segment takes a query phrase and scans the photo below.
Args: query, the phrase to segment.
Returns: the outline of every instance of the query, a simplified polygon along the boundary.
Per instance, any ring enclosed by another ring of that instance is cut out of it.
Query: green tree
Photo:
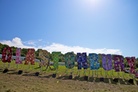
[[[12,52],[14,56],[16,55],[16,51],[17,47],[12,46],[11,49],[12,47]]]
[[[64,54],[61,53],[60,57],[59,62],[65,62],[64,58]]]
[[[27,53],[28,49],[24,48],[23,48],[21,52],[21,56],[24,56],[25,57]]]
[[[0,53],[1,55],[3,50],[6,46],[7,47],[9,46],[5,44],[1,44],[0,42]]]
[[[136,58],[136,68],[138,68],[138,58]]]
[[[39,58],[39,50],[41,49],[37,49],[37,51],[35,51],[35,56],[38,60]]]

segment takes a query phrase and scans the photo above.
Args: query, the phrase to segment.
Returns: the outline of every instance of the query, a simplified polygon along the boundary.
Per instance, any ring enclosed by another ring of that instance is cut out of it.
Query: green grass
[[[29,72],[35,72],[50,73],[56,73],[60,75],[68,74],[66,75],[68,75],[72,72],[73,75],[77,75],[81,76],[88,75],[86,76],[101,77],[112,78],[116,78],[120,77],[125,79],[129,79],[133,77],[132,75],[122,72],[115,72],[115,70],[106,71],[102,68],[101,68],[97,70],[90,70],[89,68],[86,70],[83,69],[79,70],[78,71],[77,67],[75,67],[72,69],[68,69],[64,66],[60,66],[59,64],[59,67],[57,71],[53,70],[49,70],[51,69],[49,67],[46,71],[45,69],[46,69],[45,67],[39,68],[37,67],[39,67],[39,63],[37,62],[35,62],[35,65],[24,65],[24,61],[23,60],[23,64],[15,64],[15,61],[12,61],[10,64],[10,67],[9,64],[9,63],[3,63],[1,60],[0,63],[0,68],[3,69],[7,67],[9,66],[9,70],[10,69],[21,70],[19,69]],[[53,66],[50,67],[53,68]]]

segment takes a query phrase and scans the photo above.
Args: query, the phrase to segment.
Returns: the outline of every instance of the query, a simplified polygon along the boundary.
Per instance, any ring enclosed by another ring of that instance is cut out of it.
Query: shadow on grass
[[[15,69],[9,69],[9,71],[18,71]]]
[[[18,74],[18,72],[16,71],[14,72],[9,72],[6,74]]]
[[[35,76],[35,74],[34,73],[30,73],[28,74],[27,72],[26,74],[22,74],[22,76]]]
[[[38,72],[34,72],[36,73],[25,73],[21,75],[24,76],[36,76],[43,75]]]
[[[69,79],[69,76],[67,75],[63,75],[65,76],[60,76],[56,78],[59,79],[65,80]]]
[[[64,75],[66,76],[61,76],[56,79],[67,80],[74,80],[83,81],[94,82],[98,82],[96,83],[101,82],[111,84],[120,85],[118,84],[127,85],[135,85],[133,79],[125,80],[127,79],[116,78],[112,79],[114,78],[102,78],[94,77],[80,76],[82,77],[78,76],[75,76],[75,77],[71,79],[70,76],[71,75]],[[136,82],[138,86],[138,81],[136,81]]]
[[[117,84],[130,85],[134,85],[134,83],[133,79],[125,80],[127,79],[117,78],[112,79],[114,78],[104,78],[104,81],[100,81],[100,78],[96,78],[95,81],[96,82],[102,82],[110,84],[114,84],[119,85]]]
[[[23,72],[23,70],[17,70],[13,72],[9,72],[6,74],[12,74],[21,75]]]
[[[39,78],[51,78],[53,74],[50,74],[46,76],[39,76]]]
[[[10,69],[6,68],[4,69],[0,69],[0,72],[3,73],[8,73],[6,74],[13,72],[17,71],[15,70],[17,69]]]
[[[88,81],[88,76],[84,76],[80,77],[81,76],[74,76],[73,78],[73,75],[63,75],[65,76],[61,76],[56,79],[69,80],[75,80],[84,81]]]

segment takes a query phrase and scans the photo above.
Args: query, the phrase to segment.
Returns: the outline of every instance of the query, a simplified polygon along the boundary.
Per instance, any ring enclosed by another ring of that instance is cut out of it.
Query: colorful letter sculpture
[[[5,63],[7,62],[10,63],[12,58],[12,51],[11,47],[6,47],[3,49],[2,56],[2,62]]]
[[[105,71],[106,69],[107,71],[112,69],[112,55],[110,54],[104,55],[106,54],[102,54],[102,65]]]
[[[136,74],[135,67],[135,57],[126,57],[126,59],[130,67],[130,73],[132,74]]]
[[[89,68],[88,67],[87,57],[86,53],[82,53],[81,55],[81,53],[77,53],[77,57],[78,67],[78,69],[84,68],[85,69]]]
[[[16,51],[16,62],[14,63],[18,64],[22,64],[22,62],[20,58],[21,50],[21,48],[17,48]]]
[[[78,65],[78,73],[80,73],[80,71],[83,67],[85,78],[88,79],[88,76],[86,76],[86,70],[89,66],[90,67],[89,72],[90,75],[90,70],[92,70],[92,74],[94,70],[95,71],[95,75],[100,66],[100,62],[97,60],[101,60],[99,56],[98,58],[98,54],[94,53],[89,53],[88,60],[87,59],[87,54],[85,53],[77,53],[77,55],[74,54],[74,52],[69,52],[64,55],[65,67],[68,69],[66,70],[72,69],[72,71],[74,66],[75,66],[75,61],[77,61]],[[135,66],[136,66],[136,61],[135,57],[126,57],[127,62],[130,68],[129,67],[129,71],[126,69],[125,71],[124,58],[122,55],[120,55],[102,54],[102,66],[105,71],[106,69],[105,73],[109,73],[107,71],[114,69],[117,73],[118,71],[118,79],[120,74],[119,72],[123,71],[127,73],[129,72],[131,74],[136,76],[134,77],[138,77],[138,71]],[[39,63],[40,69],[40,66],[42,71],[43,66],[47,66],[46,69],[50,66],[50,54],[49,52],[45,50],[39,49],[39,53],[38,58],[42,61]],[[11,62],[12,56],[12,48],[10,47],[5,47],[2,52],[2,61],[4,64],[3,63],[4,67],[8,61],[9,65],[8,63],[9,67]],[[35,51],[32,47],[31,49],[28,49],[25,60],[25,65],[34,65],[35,63]],[[58,68],[59,64],[58,63],[61,57],[61,52],[52,52],[52,58],[54,70],[56,70],[56,71],[53,75],[53,77],[56,77],[56,75]],[[21,57],[21,48],[17,48],[16,51],[16,59],[15,63],[17,64],[18,67],[18,64],[22,64]],[[2,72],[6,73],[8,70],[7,68]],[[36,75],[39,75],[39,72],[36,72]],[[19,72],[22,72],[22,70],[19,70]],[[72,73],[73,71],[71,73],[71,79],[72,77]],[[98,72],[97,75],[98,77]],[[89,64],[88,62],[89,60]]]
[[[50,62],[49,63],[50,53],[48,51],[44,50],[41,50],[40,48],[39,53],[39,57],[41,60],[40,64],[38,64],[42,67],[43,66],[47,66],[48,68],[48,66]]]
[[[115,71],[117,72],[124,71],[124,60],[123,56],[119,55],[113,55],[114,65]]]
[[[34,62],[35,56],[34,58],[35,50],[33,49],[28,49],[28,50],[25,61],[25,65],[28,65],[30,61],[31,65],[33,65],[36,63]]]
[[[59,56],[60,58],[61,52],[52,52],[52,56],[54,63],[53,65],[55,70],[59,69],[58,68]]]
[[[98,54],[92,53],[89,54],[90,67],[91,70],[98,70],[100,67],[100,63],[98,61]]]
[[[67,54],[66,52],[64,59],[65,57],[65,64],[66,68],[70,69],[74,67],[75,63],[75,56],[73,52],[68,52]]]

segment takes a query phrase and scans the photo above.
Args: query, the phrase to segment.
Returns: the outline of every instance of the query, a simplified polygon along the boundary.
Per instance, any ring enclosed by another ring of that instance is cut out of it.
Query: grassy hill
[[[86,70],[85,73],[83,69],[79,71],[78,71],[77,67],[72,68],[74,69],[69,70],[64,66],[59,66],[59,69],[58,69],[56,78],[52,78],[52,74],[56,72],[55,70],[50,70],[49,68],[46,72],[45,67],[41,68],[43,69],[39,68],[39,63],[37,62],[36,61],[35,65],[26,65],[22,64],[17,66],[13,60],[10,65],[10,67],[8,63],[4,64],[0,61],[0,92],[62,92],[60,91],[67,92],[116,92],[138,92],[137,79],[136,80],[133,85],[127,81],[133,77],[133,76],[127,73],[122,72],[118,73],[113,70],[106,72],[108,71],[104,71],[101,67],[98,71]],[[3,70],[9,66],[9,71],[6,73],[2,73]],[[23,70],[23,73],[20,75],[17,74],[18,70]],[[89,77],[88,81],[84,80],[84,77],[85,75]],[[69,79],[69,76],[72,71],[73,79]],[[120,78],[118,82],[113,81],[114,78]],[[35,72],[40,72],[40,74],[39,76],[35,76]],[[102,76],[104,79],[103,83],[102,81],[101,83],[100,79]]]

